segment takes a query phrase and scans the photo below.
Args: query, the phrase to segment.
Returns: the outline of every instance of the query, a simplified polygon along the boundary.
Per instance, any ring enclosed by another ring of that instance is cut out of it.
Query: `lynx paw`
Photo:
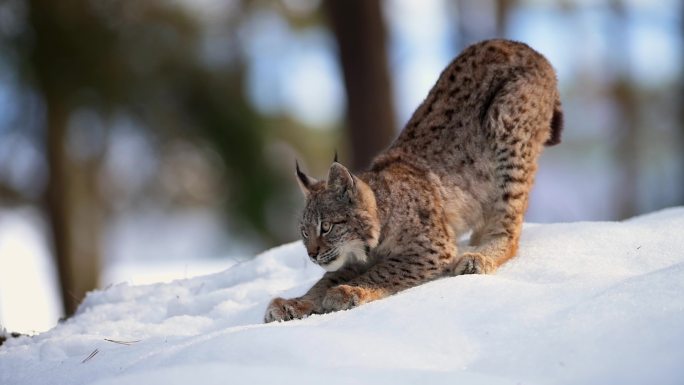
[[[322,304],[324,311],[329,312],[350,309],[366,302],[368,302],[367,290],[359,287],[346,285],[339,285],[328,290]]]
[[[314,312],[314,304],[311,300],[297,299],[292,299],[274,298],[268,306],[264,319],[266,323],[277,321],[289,321],[289,320],[305,318]]]
[[[492,259],[479,253],[464,253],[455,265],[453,273],[454,275],[471,274],[486,274],[494,272],[496,269],[496,265]]]

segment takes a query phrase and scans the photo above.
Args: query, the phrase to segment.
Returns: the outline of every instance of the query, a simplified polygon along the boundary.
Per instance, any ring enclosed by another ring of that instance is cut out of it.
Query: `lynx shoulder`
[[[537,159],[544,146],[559,143],[562,126],[562,114],[555,72],[546,59],[525,44],[506,40],[490,40],[468,47],[447,67],[393,144],[373,161],[368,171],[356,175],[334,161],[324,182],[305,175],[297,166],[297,179],[307,201],[300,224],[300,231],[310,259],[328,271],[304,296],[293,299],[275,298],[267,309],[265,321],[286,320],[354,307],[443,276],[493,272],[516,253],[524,214],[537,166]],[[472,231],[469,246],[457,251],[456,239],[467,231]]]

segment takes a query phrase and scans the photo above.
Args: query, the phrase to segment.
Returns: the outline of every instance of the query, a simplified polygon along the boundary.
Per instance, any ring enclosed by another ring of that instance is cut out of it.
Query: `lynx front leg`
[[[439,250],[435,248],[429,248],[420,252],[412,252],[409,257],[390,257],[373,266],[369,271],[351,280],[345,284],[336,286],[328,289],[322,304],[324,311],[329,312],[350,309],[357,306],[392,295],[398,292],[441,277],[455,254],[455,249],[451,250],[452,245],[447,243],[448,250]]]
[[[314,312],[315,305],[313,301],[304,298],[286,299],[278,297],[272,300],[268,306],[264,319],[265,323],[277,321],[285,321],[304,318],[310,315]]]
[[[298,298],[286,299],[278,297],[274,299],[269,303],[264,318],[264,322],[285,321],[304,318],[312,314],[318,314],[323,312],[322,302],[327,290],[331,287],[347,281],[357,276],[357,272],[351,269],[345,269],[326,273],[306,294]]]
[[[346,310],[371,301],[383,298],[389,295],[388,291],[380,288],[369,288],[344,284],[329,289],[323,300],[323,309],[327,312]]]

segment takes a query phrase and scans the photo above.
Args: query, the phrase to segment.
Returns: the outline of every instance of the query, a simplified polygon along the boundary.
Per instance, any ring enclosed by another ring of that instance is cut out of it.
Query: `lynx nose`
[[[320,247],[318,247],[314,250],[316,251],[307,250],[309,256],[312,260],[316,261],[319,253]]]

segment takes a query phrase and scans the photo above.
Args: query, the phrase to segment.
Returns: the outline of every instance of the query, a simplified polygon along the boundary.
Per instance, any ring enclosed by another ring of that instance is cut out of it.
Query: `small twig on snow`
[[[123,341],[116,340],[110,339],[105,338],[104,340],[108,342],[129,346],[136,343],[141,341],[141,340]]]
[[[88,361],[93,358],[93,357],[99,353],[99,349],[96,348],[89,356],[84,359],[81,363],[84,363]]]

